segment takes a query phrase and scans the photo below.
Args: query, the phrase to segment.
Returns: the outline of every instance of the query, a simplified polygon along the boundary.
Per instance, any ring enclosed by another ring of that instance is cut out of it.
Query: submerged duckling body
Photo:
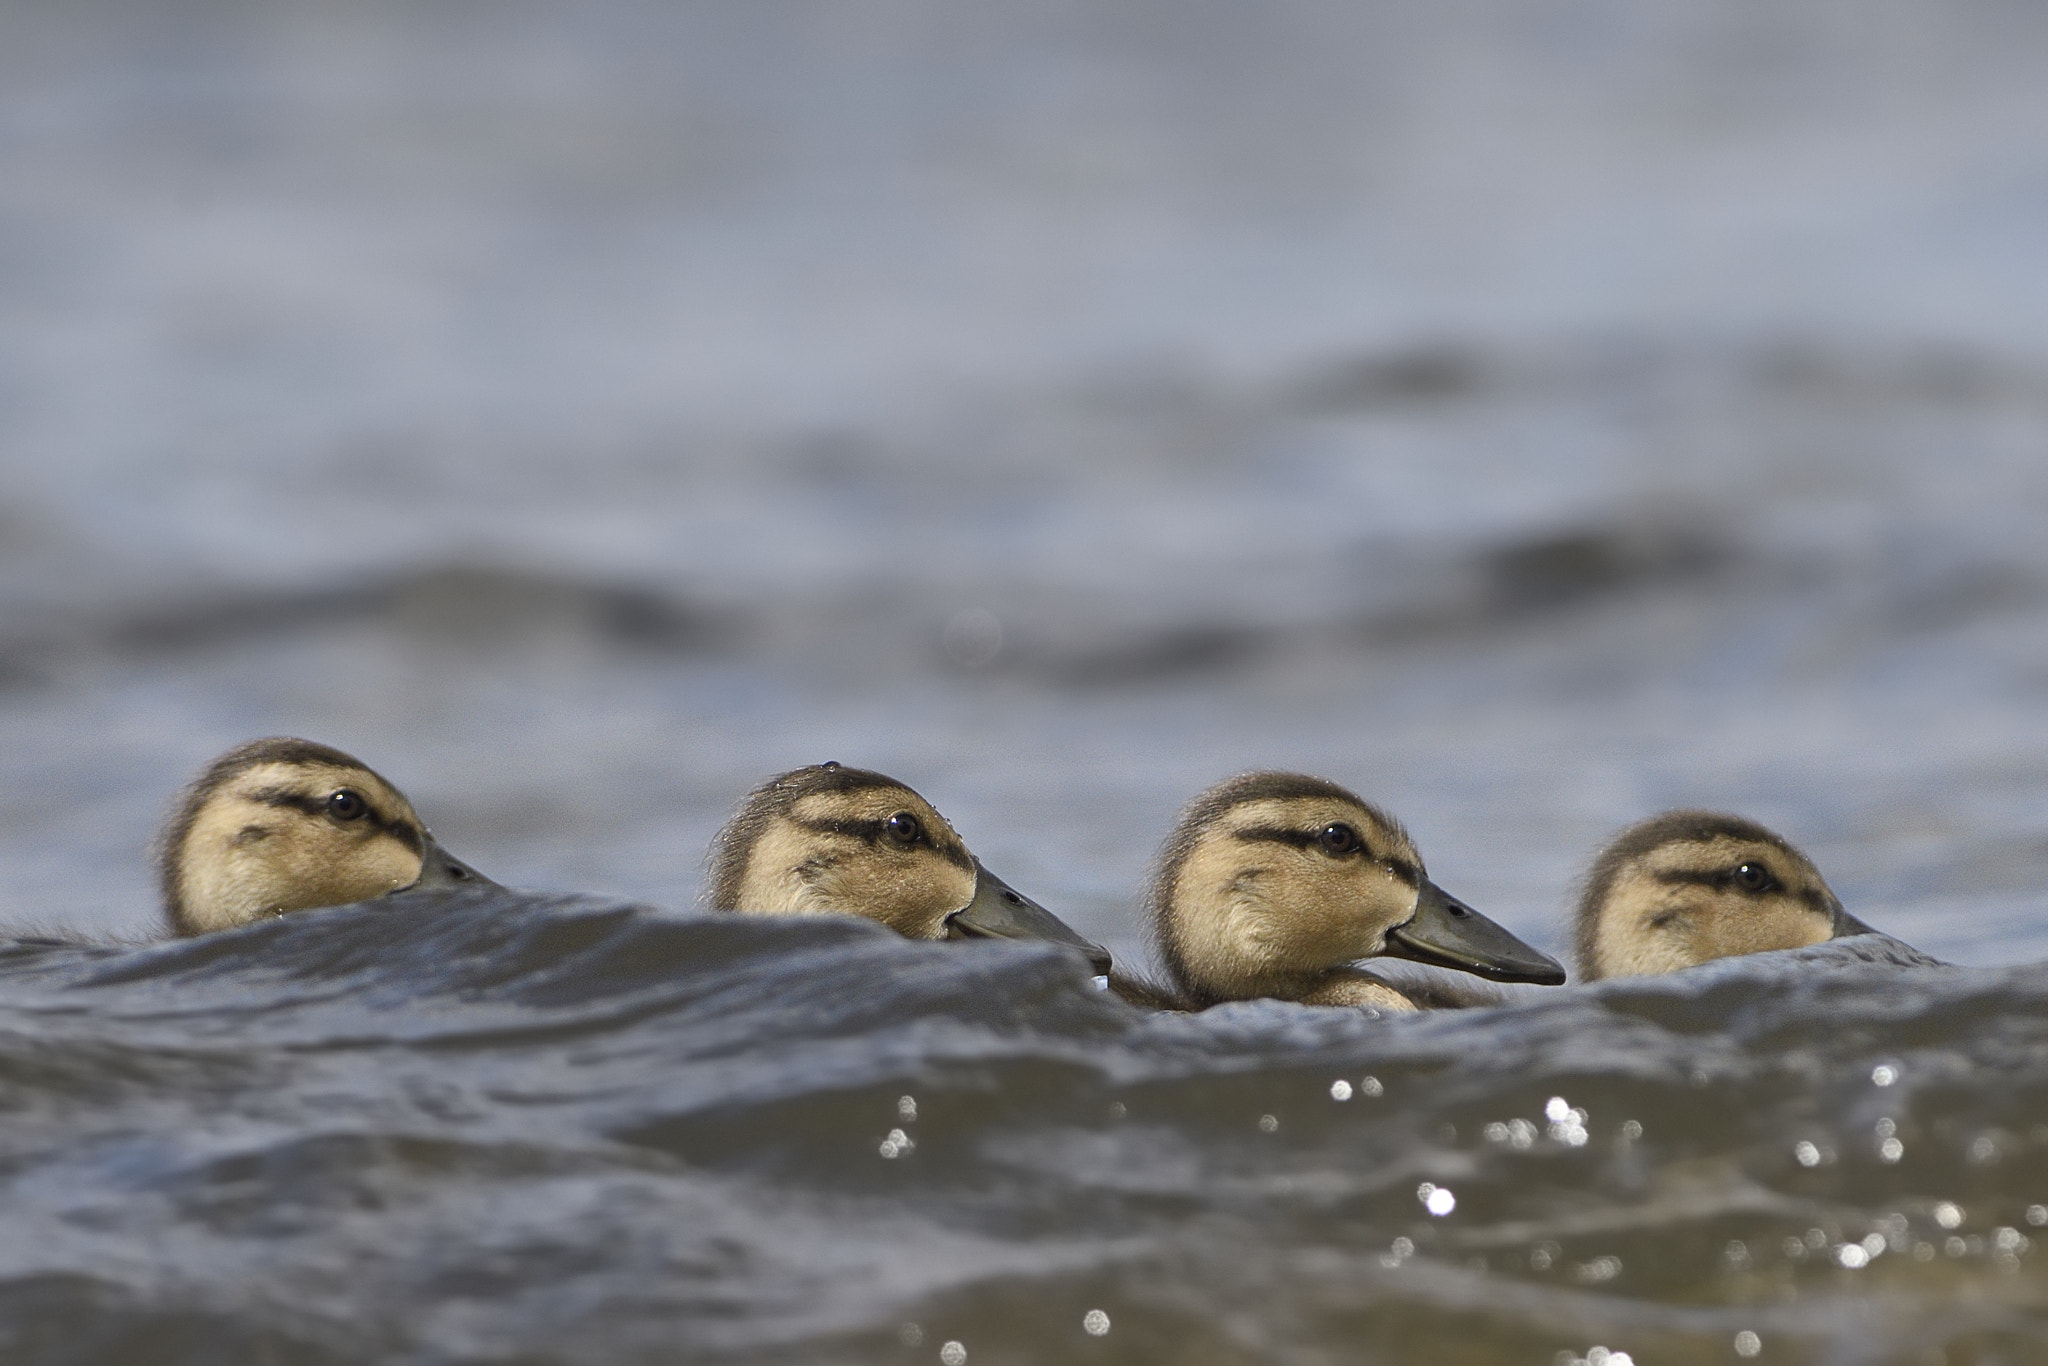
[[[1586,880],[1576,913],[1576,957],[1581,980],[1666,973],[1725,957],[1809,946],[1835,938],[1874,932],[1847,912],[1811,860],[1784,838],[1745,818],[1716,812],[1681,810],[1661,814],[1625,830],[1597,858]]]
[[[158,861],[164,913],[171,932],[185,937],[299,910],[364,901],[399,890],[492,884],[441,848],[402,793],[361,761],[331,747],[296,738],[274,737],[246,743],[217,758],[181,795],[159,842]]]
[[[1501,980],[1555,984],[1565,980],[1562,966],[1447,894],[1427,878],[1421,857],[1407,833],[1391,816],[1332,782],[1297,773],[1253,772],[1216,785],[1189,804],[1162,849],[1148,897],[1152,930],[1161,960],[1179,994],[1197,1008],[1229,1000],[1274,997],[1310,1004],[1413,1010],[1425,1004],[1353,964],[1376,957],[1402,958]]]
[[[1010,938],[1047,940],[1083,950],[1100,974],[1110,971],[1110,955],[988,871],[930,803],[903,783],[876,772],[829,763],[792,770],[769,780],[753,791],[712,843],[706,903],[713,909],[772,915],[835,913],[865,916],[914,939]]]

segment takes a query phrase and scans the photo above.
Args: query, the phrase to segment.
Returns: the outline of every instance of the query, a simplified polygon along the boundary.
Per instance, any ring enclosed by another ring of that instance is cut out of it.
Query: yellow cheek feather
[[[912,938],[935,939],[945,937],[944,917],[966,906],[974,895],[974,875],[930,848],[886,848],[855,837],[819,831],[789,820],[777,820],[761,833],[748,857],[734,910],[761,914],[839,913],[860,915],[879,921]]]
[[[407,886],[418,879],[423,859],[395,835],[369,828],[361,833],[319,828],[320,819],[293,812],[266,812],[267,821],[243,820],[250,813],[225,810],[202,817],[188,834],[182,892],[189,923],[198,931],[226,928],[270,915],[366,900]]]
[[[1672,972],[1722,958],[1810,946],[1834,937],[1836,899],[1810,860],[1775,835],[1739,818],[1710,813],[1678,812],[1651,819],[1621,836],[1594,866],[1579,912],[1582,975],[1587,979]]]
[[[202,932],[227,928],[270,915],[366,900],[403,888],[419,878],[423,857],[401,831],[423,840],[423,833],[405,800],[368,772],[267,764],[250,770],[201,804],[174,855],[185,932]],[[310,802],[345,787],[365,797],[367,815],[347,823],[280,799],[279,793]]]

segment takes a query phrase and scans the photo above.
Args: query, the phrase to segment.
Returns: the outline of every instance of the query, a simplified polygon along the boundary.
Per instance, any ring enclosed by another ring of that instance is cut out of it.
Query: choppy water
[[[352,910],[186,947],[23,948],[7,960],[0,1323],[13,1361],[677,1359],[1034,1359],[1545,1362],[1601,1344],[1644,1361],[1728,1361],[1746,1331],[1768,1361],[2028,1361],[2047,1357],[2028,1222],[2040,1125],[2029,963],[2048,954],[2048,11],[2019,0],[1384,4],[862,0],[292,6],[249,0],[0,6],[0,924],[106,937],[154,928],[147,841],[173,791],[218,750],[258,733],[301,733],[353,750],[405,788],[451,849],[509,884],[652,903],[676,917],[524,903],[411,919]],[[918,948],[850,928],[685,920],[710,832],[762,776],[824,758],[885,769],[924,791],[996,871],[1128,960],[1144,866],[1187,796],[1252,764],[1322,771],[1400,813],[1446,889],[1554,952],[1574,877],[1614,829],[1674,804],[1737,808],[1800,842],[1856,915],[1964,968],[1730,966],[1696,979],[1552,994],[1510,1012],[1382,1023],[1267,1005],[1149,1021],[1097,997],[1048,952]],[[1550,1098],[1585,1112],[1583,1145],[1551,1135]]]
[[[1149,1017],[1092,988],[1084,961],[1048,946],[911,944],[865,923],[687,917],[611,903],[492,895],[311,912],[199,942],[128,950],[21,945],[0,964],[7,1238],[0,1248],[0,1340],[18,1361],[934,1361],[957,1342],[969,1361],[1541,1362],[1603,1346],[1642,1362],[1733,1362],[1746,1332],[1767,1362],[2039,1361],[2045,1302],[2035,1239],[2048,1238],[2048,1002],[2041,970],[1898,966],[1869,940],[1552,993],[1520,1008],[1395,1019],[1267,1002]]]

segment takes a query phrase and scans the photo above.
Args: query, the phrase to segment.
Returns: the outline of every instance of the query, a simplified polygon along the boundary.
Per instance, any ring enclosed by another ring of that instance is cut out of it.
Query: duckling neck
[[[1364,1007],[1385,1011],[1410,1012],[1420,1009],[1408,996],[1367,972],[1349,968],[1336,970],[1318,979],[1301,994],[1291,997],[1306,1005]]]

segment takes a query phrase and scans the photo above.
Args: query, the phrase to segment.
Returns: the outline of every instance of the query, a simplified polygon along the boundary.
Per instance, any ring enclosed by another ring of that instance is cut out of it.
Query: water
[[[1049,945],[912,945],[868,924],[681,915],[588,900],[418,894],[159,948],[20,946],[3,963],[9,1238],[0,1260],[10,1361],[932,1361],[954,1341],[975,1361],[1537,1361],[1601,1346],[1641,1361],[1720,1362],[1751,1332],[1768,1362],[2018,1362],[2038,1359],[2043,1298],[2035,1248],[2048,1220],[2041,971],[1898,966],[1860,940],[1552,994],[1520,1008],[1392,1019],[1262,1001],[1189,1016],[1143,1014],[1093,988],[1083,961]]]
[[[10,1256],[0,1320],[22,1360],[651,1358],[938,1359],[1323,1360],[1728,1359],[1748,1331],[1766,1362],[2038,1359],[2033,1238],[2027,963],[2048,959],[2048,179],[2043,13],[2015,2],[1435,4],[1013,3],[966,12],[912,0],[329,5],[87,2],[0,15],[0,926],[98,941],[9,960]],[[1147,1021],[1087,993],[1058,958],[903,946],[850,929],[690,922],[710,833],[761,777],[826,758],[890,771],[931,798],[993,869],[1128,961],[1144,961],[1136,891],[1181,802],[1244,766],[1323,772],[1401,815],[1445,888],[1554,953],[1576,876],[1622,825],[1680,803],[1741,810],[1808,849],[1854,915],[1963,968],[1728,969],[1699,980],[1521,997],[1517,1012],[1382,1023],[1265,1006]],[[513,905],[414,923],[349,911],[199,948],[118,947],[157,930],[148,841],[177,787],[230,743],[298,733],[352,750],[404,788],[451,849],[508,884],[668,907],[672,921]],[[645,979],[574,953],[584,934],[645,959]],[[1549,1138],[1551,1096],[1587,1113],[1584,1146]]]

